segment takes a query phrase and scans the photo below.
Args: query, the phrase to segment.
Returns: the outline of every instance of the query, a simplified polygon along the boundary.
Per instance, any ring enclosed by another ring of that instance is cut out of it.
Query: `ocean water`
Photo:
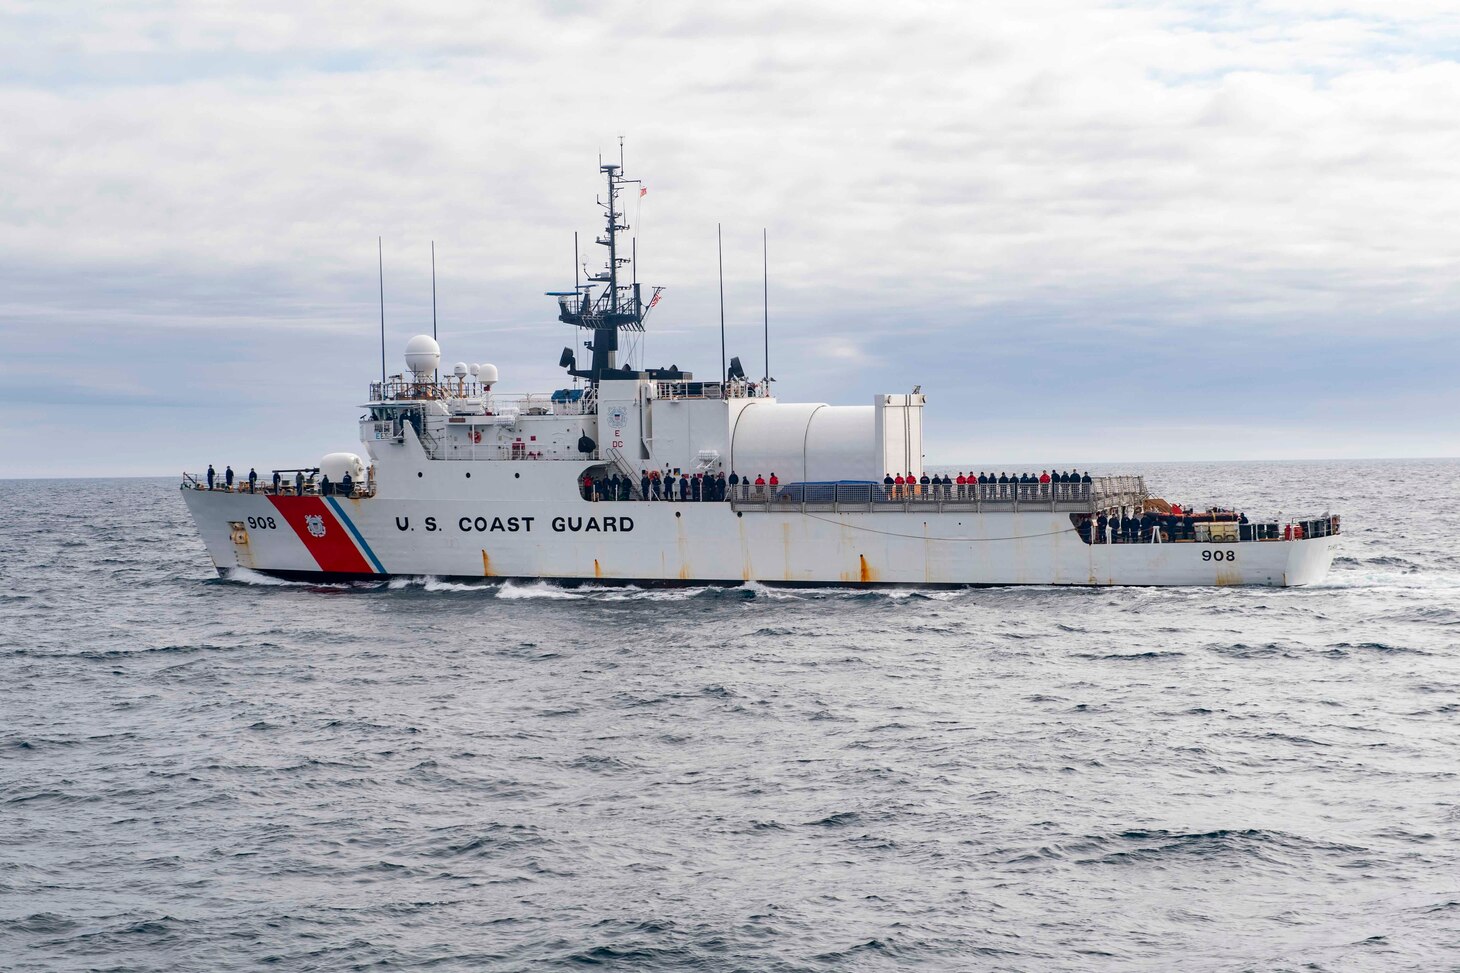
[[[1302,589],[848,591],[561,589],[546,584],[458,585],[423,579],[373,587],[319,587],[215,576],[170,480],[2,481],[0,533],[0,968],[7,971],[440,970],[1438,970],[1460,965],[1460,461],[1146,466],[1168,500],[1235,500],[1254,512],[1343,512],[1345,538],[1328,584]]]

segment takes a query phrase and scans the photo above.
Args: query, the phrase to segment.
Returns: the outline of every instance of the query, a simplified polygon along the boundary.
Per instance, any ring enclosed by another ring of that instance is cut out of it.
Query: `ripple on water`
[[[1273,510],[1297,495],[1343,510],[1348,534],[1326,584],[1294,590],[1003,589],[857,591],[766,586],[664,588],[425,578],[329,587],[212,570],[169,481],[0,482],[0,674],[0,891],[0,965],[8,971],[321,969],[847,969],[1156,970],[1446,968],[1459,909],[1455,752],[1460,752],[1460,564],[1448,540],[1460,524],[1460,465],[1392,464],[1383,476],[1421,478],[1441,494],[1422,508],[1374,494],[1376,464],[1175,465],[1147,470],[1168,498],[1200,503],[1236,496]]]

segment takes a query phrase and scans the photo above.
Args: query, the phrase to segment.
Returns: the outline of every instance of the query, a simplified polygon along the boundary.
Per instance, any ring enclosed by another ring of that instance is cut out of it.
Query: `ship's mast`
[[[617,232],[618,228],[616,208],[617,192],[615,177],[618,167],[611,164],[601,165],[601,170],[606,174],[608,183],[607,244],[609,248],[610,258],[608,265],[610,285],[611,311],[618,312],[618,296],[617,273],[618,269],[617,250]],[[610,361],[611,368],[614,361]]]
[[[625,215],[617,203],[624,185],[637,184],[640,180],[624,178],[621,164],[603,163],[599,169],[606,179],[607,199],[599,201],[605,212],[605,233],[594,242],[608,249],[608,260],[602,270],[587,277],[587,283],[576,285],[573,293],[549,292],[559,299],[560,320],[592,332],[592,340],[586,343],[592,354],[589,368],[577,368],[576,356],[569,352],[564,356],[570,374],[595,384],[604,378],[627,377],[632,373],[619,367],[617,357],[620,331],[643,332],[643,311],[638,281],[620,285],[620,268],[631,259],[619,256],[620,234],[631,228],[620,221]],[[594,293],[595,284],[607,285],[598,293]]]

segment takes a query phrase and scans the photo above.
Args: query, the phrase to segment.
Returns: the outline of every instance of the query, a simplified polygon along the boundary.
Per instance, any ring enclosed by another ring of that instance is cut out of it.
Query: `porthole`
[[[514,478],[520,479],[520,473],[514,473]]]
[[[471,474],[469,471],[464,474],[467,479],[471,478]]]
[[[676,518],[680,518],[682,516],[681,512],[677,511],[675,513]]]
[[[418,471],[417,475],[419,479],[420,478],[423,477],[423,472]]]
[[[737,511],[737,518],[739,518],[743,517],[743,512]]]

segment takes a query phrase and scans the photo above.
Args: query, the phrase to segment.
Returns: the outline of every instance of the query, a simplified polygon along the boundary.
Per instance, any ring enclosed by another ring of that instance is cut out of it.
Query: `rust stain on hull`
[[[859,580],[863,583],[875,582],[877,579],[876,575],[869,565],[864,555],[859,555],[860,568],[859,573]]]
[[[251,546],[251,539],[243,522],[230,522],[230,538],[235,547],[234,551],[235,563],[238,567],[251,569],[255,567],[255,559]]]
[[[599,560],[595,558],[593,563],[594,575],[595,579],[602,579],[602,571]]]
[[[482,568],[484,577],[491,577],[492,575],[489,554],[484,550],[481,551],[482,559]]]

